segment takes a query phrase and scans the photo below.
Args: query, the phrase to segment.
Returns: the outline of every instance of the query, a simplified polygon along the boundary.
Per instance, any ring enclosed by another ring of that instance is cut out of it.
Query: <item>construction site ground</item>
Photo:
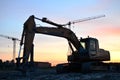
[[[55,68],[41,68],[43,69],[38,69],[30,72],[24,73],[19,72],[21,71],[11,70],[1,70],[0,73],[0,80],[120,80],[120,73],[116,72],[100,72],[84,73],[71,73],[57,74],[55,70]]]

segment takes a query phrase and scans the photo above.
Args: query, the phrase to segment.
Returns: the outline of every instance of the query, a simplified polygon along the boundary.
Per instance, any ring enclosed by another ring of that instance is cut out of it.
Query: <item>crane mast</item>
[[[11,37],[10,36],[2,35],[0,33],[0,37],[5,37],[3,38],[11,39],[13,42],[13,60],[15,63],[15,59],[16,47],[16,41],[21,41],[17,38]]]

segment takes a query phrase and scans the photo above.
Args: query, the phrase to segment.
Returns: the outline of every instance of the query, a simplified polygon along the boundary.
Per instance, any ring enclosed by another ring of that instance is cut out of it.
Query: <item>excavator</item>
[[[25,69],[26,65],[29,63],[28,59],[30,58],[30,62],[31,62],[35,61],[33,59],[34,51],[34,47],[33,43],[35,35],[35,34],[39,33],[40,34],[53,35],[51,36],[61,37],[67,39],[69,46],[72,52],[71,53],[67,58],[68,62],[69,63],[58,64],[56,67],[56,69],[57,73],[61,73],[75,71],[88,72],[94,69],[99,69],[94,67],[98,66],[96,65],[102,66],[107,64],[102,63],[102,61],[109,61],[110,59],[110,52],[106,50],[99,48],[99,43],[97,39],[92,37],[82,38],[78,39],[74,32],[72,30],[65,27],[62,27],[65,25],[55,23],[51,21],[46,18],[39,19],[33,15],[29,17],[24,24],[23,31],[20,44],[20,52],[21,50],[21,46],[24,45],[23,55],[24,56],[20,57],[20,53],[19,51],[18,58],[16,58],[17,62],[16,63],[18,68],[21,69]],[[49,27],[43,26],[37,27],[35,22],[35,18],[36,19],[49,24],[55,26],[53,27]]]

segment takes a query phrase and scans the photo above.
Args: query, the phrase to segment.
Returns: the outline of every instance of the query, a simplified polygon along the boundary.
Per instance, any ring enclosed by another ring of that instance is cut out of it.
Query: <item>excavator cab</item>
[[[77,51],[78,50],[74,51],[72,49],[72,51],[71,55],[68,55],[68,62],[77,63],[83,62],[96,61],[106,61],[110,60],[110,55],[109,51],[103,49],[99,49],[99,43],[97,39],[95,38],[87,37],[89,38],[82,38],[80,39],[80,43],[83,47],[83,49],[80,49]]]
[[[98,40],[94,38],[88,38],[90,37],[83,39],[81,37],[80,43],[84,43],[86,45],[83,45],[85,50],[86,50],[90,57],[91,56],[95,56],[97,53],[99,49],[99,47]]]

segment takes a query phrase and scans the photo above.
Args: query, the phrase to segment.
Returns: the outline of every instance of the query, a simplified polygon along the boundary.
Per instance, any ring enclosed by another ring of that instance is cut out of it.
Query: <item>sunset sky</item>
[[[1,34],[14,37],[21,39],[22,29],[23,31],[23,25],[30,15],[34,15],[39,18],[46,17],[50,20],[51,20],[57,23],[62,24],[66,23],[69,21],[71,21],[88,17],[95,16],[103,14],[107,16],[102,18],[83,22],[72,25],[74,27],[71,27],[72,31],[76,34],[78,38],[82,37],[85,38],[88,36],[93,37],[98,39],[99,41],[100,48],[102,48],[106,50],[109,50],[111,55],[111,61],[120,61],[120,11],[120,0],[18,0],[1,0],[0,5],[0,34]],[[68,44],[66,39],[58,37],[51,36],[40,34],[36,34],[34,41],[35,49],[35,61],[43,61],[50,62],[54,65],[58,63],[67,62]],[[3,61],[12,59],[13,49],[13,41],[5,38],[0,37],[0,57]],[[41,22],[37,21],[36,23],[41,25],[44,26],[50,26]],[[16,58],[18,53],[19,47],[19,42],[17,42],[16,56]]]

